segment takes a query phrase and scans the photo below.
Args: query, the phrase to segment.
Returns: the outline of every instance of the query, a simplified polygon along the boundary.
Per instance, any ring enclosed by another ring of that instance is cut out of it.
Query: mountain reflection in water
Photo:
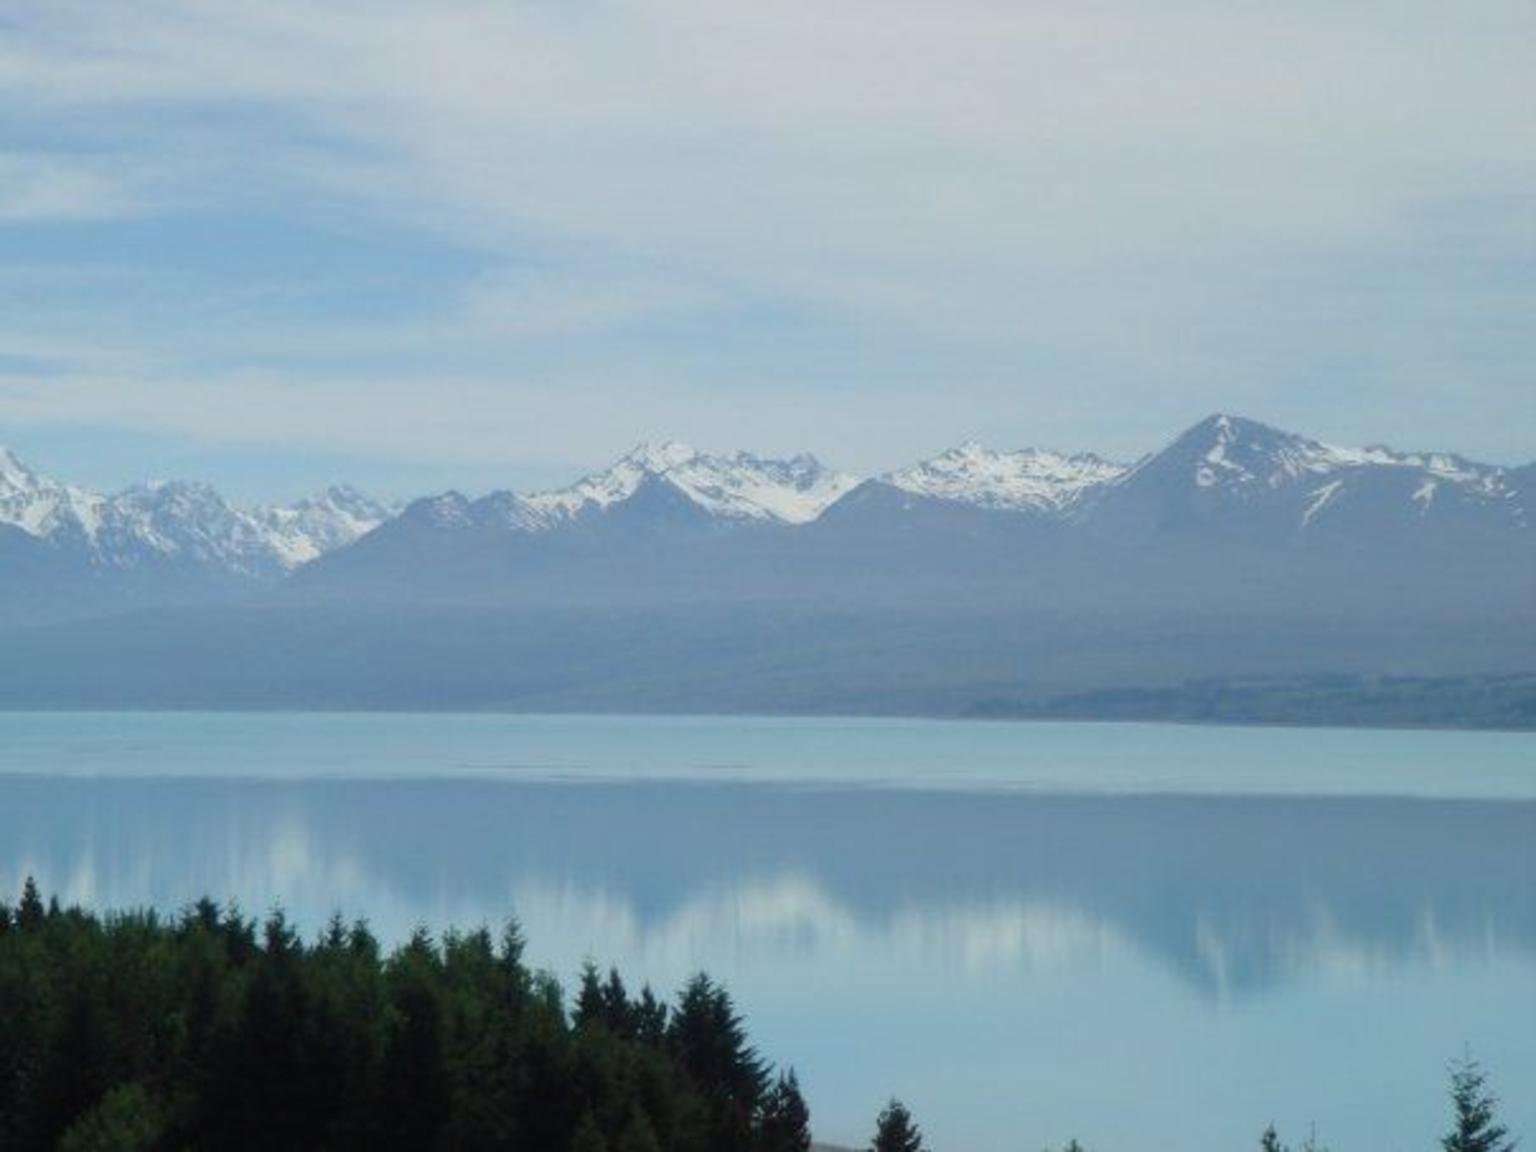
[[[333,912],[369,916],[384,935],[397,938],[416,925],[496,923],[515,911],[539,948],[633,959],[661,973],[858,953],[893,956],[939,972],[1097,964],[1115,952],[1141,951],[1208,996],[1250,996],[1312,973],[1463,962],[1505,954],[1536,962],[1536,803],[1397,799],[995,795],[683,784],[534,784],[422,781],[56,780],[0,777],[0,884],[13,891],[26,872],[70,899],[110,907],[144,903],[172,909],[207,891],[257,914],[279,902],[311,930]]]

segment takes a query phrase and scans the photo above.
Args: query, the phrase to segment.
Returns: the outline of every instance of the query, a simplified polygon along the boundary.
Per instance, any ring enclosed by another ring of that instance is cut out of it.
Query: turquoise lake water
[[[1468,1048],[1488,1066],[1512,1128],[1536,1137],[1536,736],[1518,734],[828,720],[362,715],[0,714],[0,890],[15,892],[25,874],[82,903],[176,907],[206,892],[258,913],[280,902],[309,929],[335,912],[367,914],[380,934],[397,939],[414,927],[523,921],[533,960],[571,978],[586,957],[668,990],[701,967],[729,984],[763,1053],[797,1066],[822,1139],[863,1144],[877,1107],[893,1092],[908,1102],[940,1152],[1030,1150],[1076,1137],[1096,1152],[1162,1147],[1250,1148],[1271,1119],[1298,1144],[1312,1125],[1333,1150],[1430,1148],[1443,1125],[1445,1064]]]

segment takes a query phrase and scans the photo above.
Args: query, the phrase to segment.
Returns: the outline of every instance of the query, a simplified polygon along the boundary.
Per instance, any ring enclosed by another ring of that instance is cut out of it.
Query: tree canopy
[[[145,911],[105,916],[45,903],[30,880],[16,908],[0,904],[0,1143],[10,1152],[47,1149],[314,1148],[521,1150],[528,1152],[806,1152],[809,1115],[792,1074],[771,1081],[727,992],[702,974],[689,982],[670,1008],[647,989],[633,997],[616,972],[584,971],[572,1011],[554,977],[527,969],[518,927],[431,936],[423,929],[387,955],[365,924],[334,921],[313,941],[305,941],[279,911],[260,923],[204,900],[171,919]]]
[[[1468,1056],[1453,1066],[1451,1076],[1451,1098],[1453,1110],[1453,1127],[1441,1140],[1443,1152],[1513,1152],[1516,1143],[1508,1138],[1508,1130],[1496,1120],[1496,1100],[1486,1087],[1486,1077],[1479,1065]]]
[[[775,1073],[752,1046],[730,994],[703,973],[688,981],[670,1006],[646,987],[632,995],[617,971],[584,966],[571,1005],[556,978],[526,966],[522,933],[513,921],[496,938],[486,929],[433,936],[423,929],[386,954],[364,921],[333,919],[313,941],[305,941],[279,910],[259,922],[203,899],[171,919],[146,911],[100,915],[45,899],[29,878],[15,906],[0,901],[0,1146],[8,1152],[160,1152],[191,1148],[252,1149],[282,1148],[552,1152],[810,1152],[810,1114],[793,1068]],[[1443,1152],[1514,1152],[1481,1068],[1467,1057],[1451,1071],[1452,1127],[1441,1141]],[[892,1098],[878,1116],[869,1152],[925,1152],[924,1137],[905,1105]],[[1260,1152],[1289,1152],[1272,1124],[1260,1135]],[[1300,1152],[1324,1152],[1314,1133]],[[1063,1152],[1083,1152],[1074,1139]]]
[[[892,1099],[878,1116],[875,1134],[871,1144],[871,1152],[923,1152],[924,1146],[921,1132],[914,1122],[907,1108],[898,1100]]]

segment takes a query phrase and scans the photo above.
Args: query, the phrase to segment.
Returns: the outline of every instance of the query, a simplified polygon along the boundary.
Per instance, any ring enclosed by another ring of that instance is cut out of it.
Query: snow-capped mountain
[[[6,448],[0,447],[0,524],[10,525],[34,537],[93,539],[100,524],[105,498],[87,490],[67,485],[35,473]]]
[[[1504,469],[1477,464],[1448,453],[1413,454],[1396,452],[1383,446],[1348,448],[1328,444],[1239,417],[1221,414],[1206,419],[1183,435],[1163,455],[1180,465],[1193,458],[1193,480],[1198,487],[1233,490],[1276,489],[1292,483],[1333,478],[1344,472],[1368,467],[1407,468],[1422,472],[1431,487],[1414,499],[1426,504],[1441,484],[1455,485],[1469,494],[1491,496],[1499,493]]]
[[[151,484],[108,496],[46,478],[0,452],[0,650],[11,656],[10,701],[114,706],[124,701],[432,706],[944,710],[1011,693],[1022,680],[1110,689],[1220,673],[1451,675],[1529,671],[1536,641],[1536,466],[1501,469],[1447,454],[1340,448],[1234,416],[1211,416],[1128,469],[1097,456],[988,449],[973,443],[861,483],[804,455],[781,460],[703,453],[672,443],[645,446],[555,492],[433,495],[394,513],[344,488],[286,507],[238,509],[202,485]]]
[[[603,605],[656,603],[1019,604],[1089,612],[1106,605],[1225,604],[1236,612],[1306,602],[1356,603],[1391,585],[1399,601],[1437,611],[1478,597],[1536,608],[1533,468],[1502,469],[1447,454],[1340,448],[1234,416],[1210,416],[1131,468],[1092,454],[995,450],[971,443],[863,483],[804,454],[784,459],[705,453],[675,442],[641,445],[611,465],[557,490],[469,497],[453,492],[418,500],[398,513],[343,487],[291,505],[237,509],[206,485],[149,484],[108,496],[37,475],[9,453],[0,453],[0,583],[15,593],[1,608],[14,617],[45,610],[82,614],[70,581],[93,613],[111,604],[163,603],[231,586],[253,591],[283,583],[299,599]]]
[[[697,511],[703,517],[727,522],[793,525],[809,523],[858,482],[851,476],[826,468],[813,456],[803,454],[784,460],[761,458],[743,451],[730,456],[706,454],[681,443],[671,441],[640,445],[606,469],[586,476],[565,488],[528,494],[501,491],[473,500],[452,492],[418,501],[407,510],[412,521],[439,529],[468,528],[541,534],[576,525],[591,525],[604,515],[626,506],[650,487]]]
[[[268,548],[279,557],[284,568],[292,569],[339,548],[349,545],[384,522],[392,513],[391,509],[351,487],[340,484],[289,506],[259,506],[248,515],[263,529]]]
[[[288,507],[235,508],[210,486],[171,481],[139,485],[111,496],[60,482],[34,472],[9,451],[0,448],[0,524],[19,530],[38,544],[78,558],[94,569],[128,571],[167,565],[241,577],[269,577],[283,574],[329,551],[352,543],[389,517],[390,510],[351,489],[336,488]]]
[[[1042,450],[997,451],[969,441],[938,456],[881,477],[885,483],[912,494],[993,509],[1060,515],[1071,511],[1094,492],[1113,482],[1127,471],[1126,467],[1090,453],[1068,455]]]
[[[1402,453],[1382,446],[1345,449],[1239,417],[1219,414],[1204,420],[1106,486],[1088,516],[1099,529],[1114,533],[1158,531],[1221,523],[1257,531],[1304,535],[1332,531],[1425,531],[1431,528],[1529,527],[1529,498],[1511,470],[1472,462],[1450,453]]]
[[[101,526],[91,542],[93,558],[105,566],[121,568],[141,567],[164,562],[245,576],[262,576],[285,568],[262,529],[253,519],[230,506],[216,491],[207,485],[178,482],[157,482],[128,489],[105,502]]]
[[[813,520],[858,482],[851,476],[826,468],[814,457],[804,453],[789,459],[764,459],[743,451],[730,456],[706,454],[675,441],[640,445],[609,468],[586,477],[567,488],[528,496],[524,502],[544,527],[598,512],[630,499],[647,480],[659,480],[714,517],[732,520],[802,524]]]

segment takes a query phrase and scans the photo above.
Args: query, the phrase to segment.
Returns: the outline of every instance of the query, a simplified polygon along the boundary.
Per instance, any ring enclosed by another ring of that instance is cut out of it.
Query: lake
[[[941,1152],[1032,1152],[1075,1136],[1095,1152],[1253,1146],[1268,1121],[1298,1143],[1311,1126],[1336,1151],[1429,1148],[1444,1126],[1446,1063],[1469,1048],[1488,1068],[1512,1129],[1536,1141],[1536,742],[1529,734],[814,720],[396,715],[0,714],[0,889],[12,899],[26,873],[73,901],[174,909],[205,892],[259,914],[279,902],[310,931],[336,912],[367,915],[380,935],[397,940],[418,924],[474,926],[517,914],[530,940],[529,958],[571,982],[586,957],[669,991],[702,968],[729,985],[762,1052],[797,1067],[821,1139],[863,1145],[884,1099],[900,1094]]]

